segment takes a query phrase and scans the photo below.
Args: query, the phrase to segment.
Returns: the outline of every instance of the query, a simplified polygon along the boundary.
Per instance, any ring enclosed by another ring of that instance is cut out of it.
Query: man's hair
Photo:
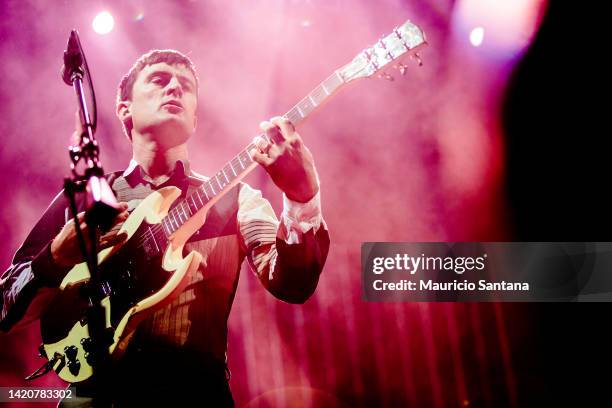
[[[135,82],[140,72],[147,66],[159,63],[165,63],[171,65],[183,65],[187,67],[194,76],[196,83],[196,93],[197,91],[199,82],[194,64],[186,55],[178,51],[169,49],[163,50],[152,50],[140,56],[128,72],[121,80],[118,87],[116,103],[123,101],[131,100],[133,88]],[[123,125],[127,136],[131,141],[131,131],[124,122]]]

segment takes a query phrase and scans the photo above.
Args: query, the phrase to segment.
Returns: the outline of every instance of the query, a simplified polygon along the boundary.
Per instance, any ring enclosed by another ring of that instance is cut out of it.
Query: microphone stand
[[[92,119],[83,88],[83,77],[88,79],[92,96],[95,116],[95,96],[87,65],[76,30],[72,30],[64,57],[63,80],[74,88],[78,104],[83,132],[80,136],[79,145],[69,147],[72,176],[64,179],[64,193],[68,198],[74,219],[78,242],[89,269],[90,277],[85,294],[88,300],[87,321],[92,347],[89,353],[93,356],[92,365],[94,372],[92,379],[96,395],[96,406],[110,406],[110,402],[104,399],[109,378],[110,358],[108,347],[112,344],[114,332],[112,327],[106,327],[106,310],[101,301],[110,294],[103,284],[98,266],[98,243],[101,231],[107,231],[111,228],[114,218],[119,212],[116,198],[104,176],[104,172],[99,159],[99,147],[94,135],[96,123]],[[77,218],[76,193],[85,193],[85,219],[89,234],[90,249],[88,249]],[[85,169],[83,174],[79,174],[77,166],[80,161],[84,161]],[[79,361],[69,361],[68,365],[73,364],[80,366]]]

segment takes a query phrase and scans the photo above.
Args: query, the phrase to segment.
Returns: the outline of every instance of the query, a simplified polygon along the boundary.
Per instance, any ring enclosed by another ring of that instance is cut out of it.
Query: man
[[[151,315],[138,329],[125,355],[112,375],[112,384],[103,392],[117,405],[180,403],[182,398],[199,401],[204,406],[233,406],[226,367],[227,321],[237,285],[241,263],[245,257],[265,288],[278,298],[291,303],[304,303],[315,290],[329,247],[329,236],[321,215],[319,183],[312,156],[287,119],[277,117],[261,124],[262,129],[273,143],[250,152],[253,159],[264,167],[274,182],[284,192],[284,208],[279,222],[267,200],[243,182],[231,190],[208,212],[206,224],[187,242],[186,249],[199,251],[203,260],[184,291],[169,305]],[[178,186],[187,196],[206,179],[192,171],[188,158],[187,141],[195,131],[198,90],[198,80],[192,62],[181,53],[171,50],[154,50],[140,57],[118,86],[117,114],[132,145],[133,157],[126,171],[109,174],[107,178],[121,205],[121,212],[115,220],[115,229],[101,238],[101,247],[109,247],[125,240],[126,236],[115,232],[137,204],[153,191],[166,186]],[[40,316],[67,272],[82,260],[65,199],[61,193],[55,199],[15,255],[13,263],[0,279],[1,299],[0,328],[6,331],[18,323],[30,321]],[[78,403],[95,404],[96,391],[84,386],[77,388]]]

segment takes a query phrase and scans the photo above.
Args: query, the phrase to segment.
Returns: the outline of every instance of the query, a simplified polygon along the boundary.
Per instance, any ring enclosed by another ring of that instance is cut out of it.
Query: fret
[[[225,168],[221,168],[223,169],[221,171],[226,180],[227,184],[231,183],[230,182],[229,178],[228,178],[226,173],[225,172]]]
[[[309,94],[308,97],[313,107],[313,108],[317,106],[318,105],[317,102],[316,102],[311,94]]]
[[[219,173],[217,173],[214,177],[214,178],[218,185],[220,190],[222,190],[223,189],[223,185],[221,183],[219,179]]]
[[[211,182],[208,182],[207,187],[211,187],[210,188],[212,192],[212,193],[213,198],[216,194],[216,193],[213,186]]]
[[[311,93],[311,97],[312,97],[316,105],[320,105],[326,98],[327,96],[321,87],[322,86],[320,86]]]
[[[236,158],[240,167],[241,172],[242,171],[245,170],[245,166],[243,164],[241,154],[243,153],[239,154]]]
[[[182,202],[179,205],[179,213],[181,217],[180,216],[182,225],[183,224],[186,222],[188,218],[188,214],[186,213]]]
[[[206,196],[206,200],[209,201],[210,199],[210,198],[207,193],[205,189],[206,188],[207,182],[206,182],[198,189],[201,189],[205,196]],[[200,197],[200,201],[202,201],[201,199]],[[204,204],[203,202],[202,204]]]
[[[335,72],[322,83],[322,85],[327,95],[329,95],[335,91],[343,82],[343,80],[338,71]]]
[[[242,169],[245,170],[248,166],[248,160],[244,157],[245,153],[244,150],[239,156],[240,161]],[[246,153],[247,157],[248,155],[248,153]],[[250,159],[250,156],[249,157]]]
[[[306,116],[302,111],[299,106],[296,106],[297,111],[300,117],[300,119],[305,117]]]
[[[243,156],[241,156],[240,159],[240,164],[243,170],[246,170],[247,166],[248,168],[247,162]]]
[[[334,90],[341,84],[345,81],[344,80],[340,74],[339,71],[335,71],[335,76],[338,80],[338,83],[334,85]]]
[[[163,218],[165,219],[162,219],[162,226],[163,226],[167,236],[171,235],[172,231],[171,227],[168,226],[168,222],[167,218]]]
[[[179,215],[179,220],[181,221],[181,225],[183,225],[186,221],[188,217],[187,216],[185,212],[183,207],[183,203],[181,201],[177,207],[177,212]]]
[[[184,213],[186,221],[192,214],[191,211],[189,207],[188,202],[184,201],[181,203],[181,207]]]
[[[301,112],[303,117],[305,117],[309,115],[313,109],[313,107],[309,100],[306,98],[299,102],[298,107],[299,111]]]
[[[177,227],[175,228],[177,229],[179,228],[181,224],[178,222],[177,222],[175,214],[174,215],[175,211],[173,210],[169,213],[172,215],[172,219],[173,219]]]
[[[197,189],[196,192],[190,196],[192,200],[193,206],[193,208],[192,213],[198,212],[197,211],[198,209],[197,204],[196,204],[194,195],[197,195]]]
[[[214,191],[210,185],[210,178],[209,181],[206,182],[203,187],[204,194],[206,194],[206,199],[209,200],[213,197],[215,196],[215,189]]]
[[[326,95],[326,96],[330,95],[330,93],[327,89],[324,82],[321,85],[323,91]]]
[[[229,162],[230,169],[232,170],[234,177],[237,177],[238,174],[236,172],[232,164],[233,160]]]
[[[302,117],[302,115],[298,112],[297,112],[295,108],[291,110],[286,116],[294,125],[301,121]]]

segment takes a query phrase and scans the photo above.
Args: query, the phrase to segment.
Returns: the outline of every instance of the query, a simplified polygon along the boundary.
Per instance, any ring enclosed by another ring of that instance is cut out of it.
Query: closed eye
[[[150,82],[157,85],[165,86],[169,80],[169,75],[165,75],[162,73],[153,73],[149,78],[149,82]]]
[[[157,86],[164,87],[169,83],[172,77],[172,74],[162,71],[157,72],[153,72],[147,77],[147,81]],[[183,75],[179,75],[178,79],[183,90],[189,92],[193,92],[195,88],[193,81]]]

